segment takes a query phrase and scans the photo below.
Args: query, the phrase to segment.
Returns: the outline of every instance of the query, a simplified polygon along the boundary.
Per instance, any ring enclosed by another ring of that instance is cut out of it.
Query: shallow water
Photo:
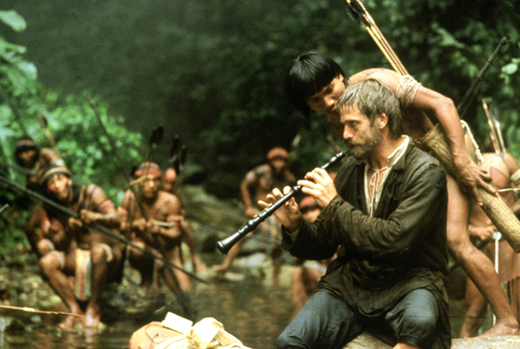
[[[242,268],[235,269],[235,273],[229,274],[229,279],[236,279],[235,281],[211,279],[209,284],[197,284],[195,294],[195,303],[198,310],[198,320],[207,317],[212,317],[223,324],[226,331],[238,338],[247,346],[254,348],[273,348],[277,337],[289,322],[292,309],[289,298],[289,282],[290,268],[285,266],[282,275],[281,284],[278,290],[273,290],[269,268],[265,268],[266,275],[253,274]],[[146,323],[139,323],[128,319],[113,324],[100,333],[96,331],[60,331],[55,327],[38,324],[26,325],[25,330],[21,332],[9,333],[0,332],[0,348],[81,348],[96,349],[129,348],[128,343],[132,333]],[[205,256],[205,261],[212,258]]]

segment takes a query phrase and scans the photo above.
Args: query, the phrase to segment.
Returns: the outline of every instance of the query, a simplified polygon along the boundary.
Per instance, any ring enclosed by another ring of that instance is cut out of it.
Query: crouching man
[[[88,226],[94,222],[109,228],[119,227],[120,223],[115,207],[101,188],[94,185],[85,186],[73,184],[69,170],[63,166],[49,166],[41,173],[41,183],[47,196],[72,211],[79,213],[80,219],[69,217],[47,208],[47,212],[51,222],[52,232],[45,240],[52,251],[44,255],[40,260],[40,266],[52,288],[74,314],[84,314],[80,303],[86,303],[84,323],[86,327],[97,328],[101,319],[100,297],[107,281],[120,278],[122,274],[123,246],[115,240]],[[65,328],[74,327],[80,318],[76,317],[69,317],[58,326]],[[75,282],[73,290],[69,281],[70,276],[74,277]],[[58,246],[55,241],[62,241]]]
[[[396,348],[449,348],[451,344],[447,296],[442,279],[447,273],[447,253],[446,230],[447,196],[445,171],[438,161],[413,146],[410,138],[401,134],[402,125],[398,99],[389,88],[375,80],[366,80],[348,86],[338,102],[344,140],[352,156],[343,165],[334,182],[325,170],[318,168],[306,174],[305,179],[298,182],[304,193],[315,198],[322,211],[315,223],[310,223],[303,218],[293,198],[275,213],[283,226],[283,246],[295,256],[307,259],[325,259],[333,256],[339,245],[338,257],[330,264],[324,277],[320,280],[317,293],[310,299],[278,339],[277,348],[341,348],[365,330],[391,339]],[[282,197],[282,193],[275,189],[260,205],[264,207]]]

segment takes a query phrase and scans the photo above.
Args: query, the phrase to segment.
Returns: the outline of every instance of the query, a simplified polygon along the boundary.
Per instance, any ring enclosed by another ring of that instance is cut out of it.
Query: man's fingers
[[[480,195],[477,188],[473,188],[473,194],[475,198],[476,202],[478,206],[483,206],[483,203]]]
[[[498,192],[497,192],[496,188],[495,188],[491,185],[487,183],[483,182],[481,182],[480,185],[481,187],[491,194],[495,196],[498,196]]]
[[[270,205],[266,202],[259,200],[257,203],[259,207],[261,207],[263,209],[269,206]]]

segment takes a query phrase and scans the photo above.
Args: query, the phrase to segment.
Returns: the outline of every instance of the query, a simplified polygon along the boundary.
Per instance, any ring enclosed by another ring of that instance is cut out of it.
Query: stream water
[[[238,338],[247,346],[254,348],[273,348],[277,337],[289,322],[292,309],[289,298],[290,286],[290,267],[283,269],[281,284],[277,290],[273,290],[269,268],[261,270],[267,270],[267,275],[253,274],[249,272],[241,273],[229,273],[230,277],[225,280],[218,280],[214,279],[208,284],[198,283],[194,294],[195,302],[198,312],[198,319],[212,317],[223,324],[226,331]],[[38,321],[32,323],[28,318],[24,321],[26,325],[22,331],[2,331],[1,316],[0,312],[0,348],[100,348],[104,349],[127,348],[131,334],[145,324],[134,321],[131,317],[119,321],[109,326],[103,332],[91,331],[62,331],[53,326],[47,326]],[[212,264],[213,256],[203,256],[208,265]],[[11,312],[9,316],[17,316]]]

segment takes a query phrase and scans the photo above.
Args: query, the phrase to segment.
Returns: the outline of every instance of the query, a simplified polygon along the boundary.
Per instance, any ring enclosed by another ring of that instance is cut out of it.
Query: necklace
[[[380,169],[371,169],[375,171],[374,172],[374,173],[371,177],[369,182],[370,188],[369,192],[370,196],[370,199],[369,212],[371,216],[373,212],[375,204],[376,204],[376,193],[378,189],[379,188],[375,185],[380,182],[380,173],[388,169],[388,166],[386,166]]]

